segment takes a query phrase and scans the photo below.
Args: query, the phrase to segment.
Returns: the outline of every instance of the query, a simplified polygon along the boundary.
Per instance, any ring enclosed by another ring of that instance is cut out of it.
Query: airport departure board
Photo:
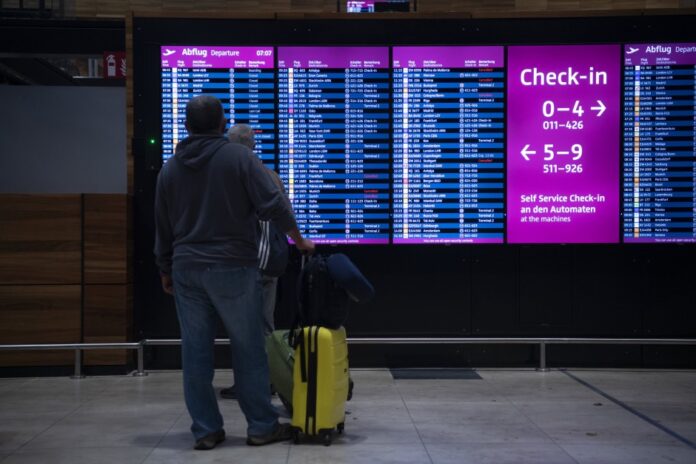
[[[393,244],[397,245],[456,244],[655,243],[696,242],[696,43],[485,46],[441,45],[345,46],[233,46],[169,45],[160,47],[161,149],[163,163],[174,155],[177,143],[185,138],[185,103],[199,94],[220,98],[229,124],[249,123],[256,133],[256,155],[283,178],[302,233],[320,244]]]
[[[385,47],[278,47],[279,97],[279,165],[281,177],[284,181],[300,228],[307,236],[318,243],[343,243],[382,244],[389,243],[390,167],[390,126],[389,49]]]
[[[162,46],[161,52],[162,120],[162,154],[164,162],[173,156],[177,143],[187,136],[185,125],[185,109],[187,101],[198,95],[211,95],[221,100],[229,126],[239,123],[249,124],[255,131],[256,146],[255,151],[264,163],[271,168],[275,167],[276,136],[275,123],[275,68],[273,47]]]
[[[502,243],[504,239],[504,119],[504,47],[393,47],[393,109],[394,197],[393,216],[394,220],[393,243],[398,244],[443,243]]]
[[[654,44],[629,44],[624,47],[623,185],[623,238],[625,242],[639,243],[662,242],[696,242],[696,43],[686,43]]]

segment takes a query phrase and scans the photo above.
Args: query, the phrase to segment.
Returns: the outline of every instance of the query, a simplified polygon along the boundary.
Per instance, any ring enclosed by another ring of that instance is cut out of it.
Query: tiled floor
[[[458,463],[554,463],[650,464],[663,462],[696,464],[696,372],[658,371],[593,371],[585,370],[538,372],[527,370],[481,370],[481,380],[394,380],[388,370],[352,370],[356,384],[354,398],[348,405],[346,433],[331,445],[281,443],[259,448],[245,446],[245,423],[235,401],[221,400],[228,440],[213,451],[192,451],[193,442],[181,391],[181,375],[177,372],[150,373],[147,377],[95,377],[77,381],[64,378],[0,379],[0,463],[5,464],[28,463],[70,464],[83,463],[286,463],[290,464],[311,463]],[[219,389],[232,383],[232,372],[218,371],[215,383]]]

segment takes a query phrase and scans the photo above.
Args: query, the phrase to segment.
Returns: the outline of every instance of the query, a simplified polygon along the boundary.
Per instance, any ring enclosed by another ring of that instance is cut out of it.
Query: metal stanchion
[[[546,343],[545,341],[541,341],[539,345],[540,355],[540,360],[539,367],[536,371],[543,372],[548,372],[549,370],[546,366]]]
[[[70,378],[77,380],[85,378],[85,377],[82,373],[82,351],[79,347],[75,349],[74,373]]]
[[[137,349],[137,371],[133,373],[134,376],[141,377],[149,375],[144,369],[144,347],[145,343],[141,341],[139,346]]]

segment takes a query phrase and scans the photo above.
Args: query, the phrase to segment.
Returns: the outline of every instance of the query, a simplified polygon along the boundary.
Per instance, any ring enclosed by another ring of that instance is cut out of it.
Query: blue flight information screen
[[[696,44],[673,43],[669,44],[644,44],[626,45],[624,50],[623,187],[623,229],[624,243],[696,242]]]
[[[187,136],[185,125],[185,108],[188,101],[197,95],[210,95],[219,99],[222,103],[229,125],[244,123],[250,125],[255,133],[256,146],[255,152],[267,167],[275,168],[276,135],[275,124],[275,78],[274,47],[161,46],[162,127],[162,157],[165,162],[174,154],[177,144]]]
[[[505,80],[503,47],[444,47],[393,47],[393,134],[394,172],[393,244],[478,243],[503,243],[505,214],[505,127],[504,89]]]
[[[352,244],[388,244],[390,234],[390,128],[389,51],[387,47],[278,47],[279,169],[294,209],[298,225],[302,232],[317,243]]]

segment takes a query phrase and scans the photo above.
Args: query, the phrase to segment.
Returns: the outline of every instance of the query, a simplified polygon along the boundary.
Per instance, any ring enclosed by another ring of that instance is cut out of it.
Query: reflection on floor
[[[1,464],[28,463],[290,463],[443,463],[603,463],[696,463],[696,371],[600,371],[582,370],[539,372],[528,370],[478,370],[481,379],[414,379],[394,380],[388,370],[352,370],[356,393],[349,404],[345,435],[335,440],[334,445],[281,443],[258,448],[245,446],[245,423],[235,400],[220,400],[229,438],[214,451],[193,451],[189,418],[183,403],[180,372],[152,372],[148,377],[93,377],[78,381],[65,378],[0,379],[0,460]],[[216,389],[230,385],[233,379],[231,371],[218,371],[215,381]]]

